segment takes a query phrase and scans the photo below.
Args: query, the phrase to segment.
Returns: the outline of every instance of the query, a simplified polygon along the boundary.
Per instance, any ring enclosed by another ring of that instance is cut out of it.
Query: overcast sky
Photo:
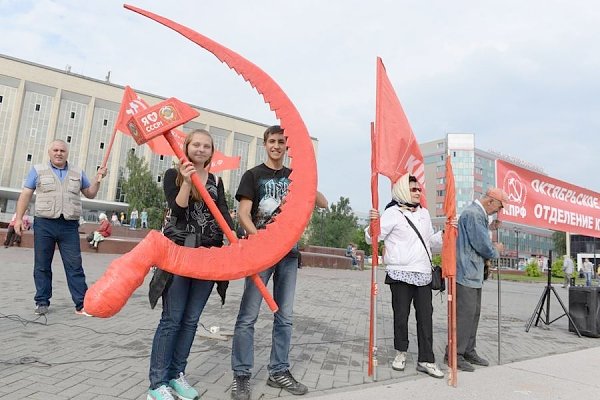
[[[282,87],[299,111],[312,136],[318,138],[319,189],[332,201],[348,196],[355,211],[367,211],[370,206],[370,122],[374,119],[376,56],[381,57],[419,143],[446,137],[446,133],[474,133],[477,148],[502,152],[537,165],[553,177],[600,193],[600,50],[600,1],[517,0],[490,1],[322,0],[256,0],[252,1],[138,0],[129,4],[152,11],[189,27],[234,50],[262,68]],[[123,8],[121,2],[113,0],[0,0],[0,53],[61,69],[70,64],[72,72],[103,80],[111,70],[111,82],[167,97],[173,96],[196,105],[267,124],[278,122],[259,96],[247,83],[205,50],[156,23]],[[380,193],[383,204],[390,197],[385,184]]]

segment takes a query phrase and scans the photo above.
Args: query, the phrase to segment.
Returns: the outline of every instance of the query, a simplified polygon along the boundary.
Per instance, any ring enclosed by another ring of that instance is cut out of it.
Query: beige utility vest
[[[54,219],[58,218],[62,215],[67,220],[78,220],[82,212],[82,204],[80,195],[81,185],[81,177],[82,173],[81,169],[70,165],[68,167],[67,173],[62,182],[49,165],[38,164],[34,166],[37,173],[35,211],[35,216],[40,217]]]

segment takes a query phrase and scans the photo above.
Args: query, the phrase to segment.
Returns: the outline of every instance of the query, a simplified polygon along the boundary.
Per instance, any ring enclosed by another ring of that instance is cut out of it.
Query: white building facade
[[[48,161],[47,150],[49,143],[55,139],[61,139],[68,143],[70,151],[69,162],[82,167],[88,176],[93,177],[105,154],[116,122],[122,99],[124,87],[95,79],[5,56],[0,54],[0,210],[6,215],[14,212],[17,199],[28,172],[33,165]],[[239,155],[241,160],[239,169],[220,173],[227,191],[234,196],[242,174],[248,169],[264,161],[263,133],[268,125],[192,105],[201,114],[180,128],[186,133],[194,129],[207,129],[213,137],[216,148],[228,156]],[[126,195],[118,195],[119,176],[126,176],[125,167],[128,153],[132,148],[138,156],[146,160],[156,183],[160,186],[164,171],[173,165],[172,157],[153,154],[147,145],[138,146],[130,136],[117,133],[108,164],[109,174],[104,181],[95,200],[84,199],[84,210],[127,210]],[[156,104],[166,98],[148,93],[133,88],[148,104]],[[317,149],[317,140],[313,138],[313,146]]]

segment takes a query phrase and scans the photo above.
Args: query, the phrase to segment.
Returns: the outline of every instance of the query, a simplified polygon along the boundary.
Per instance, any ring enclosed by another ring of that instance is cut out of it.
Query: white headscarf
[[[392,199],[397,202],[399,207],[403,209],[409,209],[414,210],[419,204],[413,203],[411,196],[409,181],[410,174],[408,172],[402,176],[393,184],[392,189]]]
[[[107,219],[107,217],[105,213],[100,213],[98,218],[99,218],[100,221]]]

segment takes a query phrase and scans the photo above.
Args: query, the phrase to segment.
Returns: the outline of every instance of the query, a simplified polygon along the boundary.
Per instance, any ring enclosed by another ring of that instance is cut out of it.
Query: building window
[[[3,97],[4,96],[0,95],[0,105],[3,101]]]
[[[108,121],[109,120],[105,119],[103,121],[103,126],[107,126],[108,125]]]
[[[157,182],[160,183],[162,178],[159,174],[157,177]]]
[[[37,135],[37,129],[35,128],[31,128],[30,132],[30,136],[34,137],[35,136]]]
[[[159,158],[160,161],[163,161],[164,159],[164,155],[160,155]]]
[[[73,119],[75,118],[75,112],[72,111],[70,114],[70,118]]]
[[[100,142],[100,149],[104,149],[104,142]]]
[[[67,143],[71,143],[72,137],[71,136],[67,136],[66,141]]]
[[[36,104],[35,107],[35,111],[40,111],[40,106],[41,108],[40,104]]]
[[[32,158],[32,155],[31,154],[27,154],[27,162],[31,162]]]

